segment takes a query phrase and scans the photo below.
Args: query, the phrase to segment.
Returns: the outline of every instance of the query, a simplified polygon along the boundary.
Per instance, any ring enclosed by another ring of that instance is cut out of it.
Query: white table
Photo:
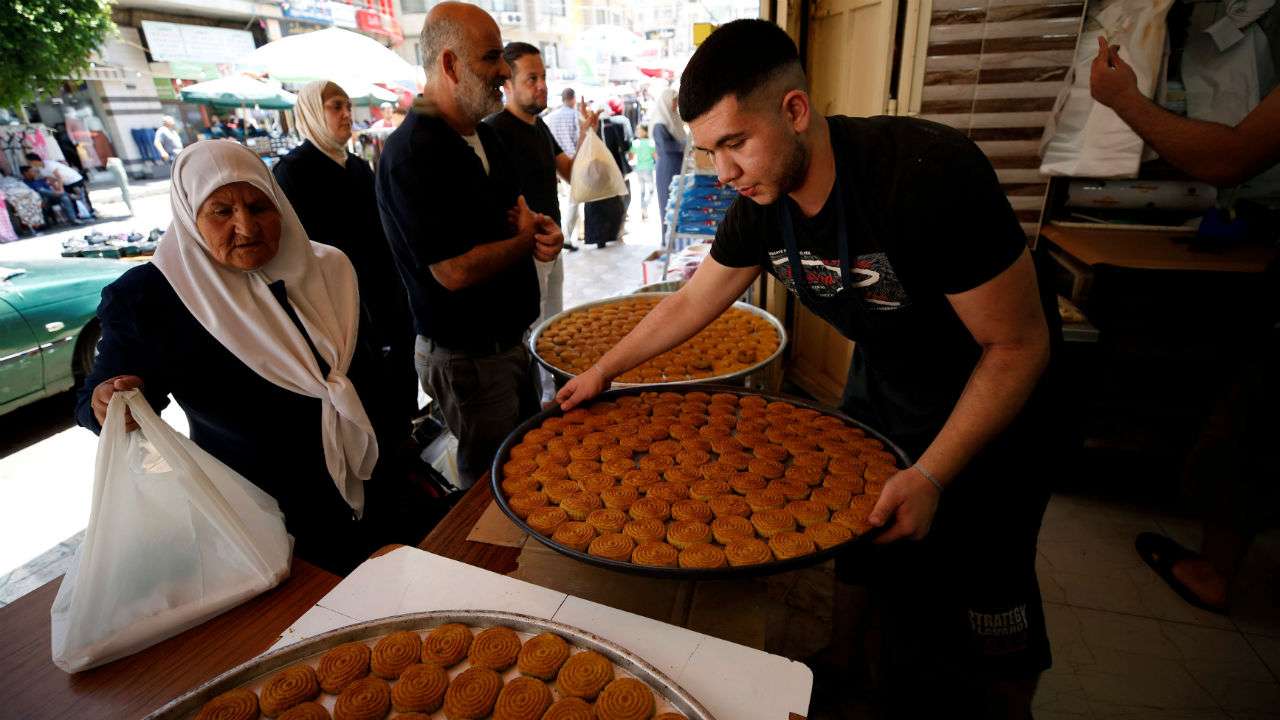
[[[401,614],[456,609],[481,609],[521,613],[577,627],[613,641],[642,657],[698,699],[719,720],[787,720],[790,713],[807,715],[813,680],[811,671],[802,663],[557,592],[406,546],[362,564],[283,633],[271,650],[347,625]]]

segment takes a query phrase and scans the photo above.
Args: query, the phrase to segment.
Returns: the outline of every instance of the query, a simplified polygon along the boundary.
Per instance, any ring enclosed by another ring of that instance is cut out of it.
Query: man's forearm
[[[1114,104],[1113,109],[1127,125],[1153,147],[1162,158],[1178,169],[1194,177],[1216,185],[1234,185],[1253,174],[1241,166],[1240,158],[1250,150],[1242,146],[1236,129],[1222,124],[1182,117],[1166,110],[1140,94],[1135,93]]]
[[[966,467],[983,448],[1010,424],[1022,410],[1047,366],[1049,351],[1047,344],[1031,346],[995,346],[985,349],[955,407],[938,435],[918,460],[919,464],[945,485]]]
[[[447,289],[453,291],[460,290],[483,281],[502,271],[518,260],[531,254],[533,242],[531,238],[524,235],[518,235],[504,240],[478,245],[462,255],[432,264],[430,270],[437,281]]]

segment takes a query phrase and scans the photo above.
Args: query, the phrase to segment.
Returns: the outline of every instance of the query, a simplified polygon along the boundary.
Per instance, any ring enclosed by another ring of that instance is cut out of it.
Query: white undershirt
[[[482,143],[477,133],[467,135],[462,135],[463,139],[469,144],[480,159],[485,173],[487,176],[489,172],[489,163]]]

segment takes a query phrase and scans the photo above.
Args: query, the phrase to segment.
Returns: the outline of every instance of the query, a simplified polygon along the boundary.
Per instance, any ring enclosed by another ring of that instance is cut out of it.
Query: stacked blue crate
[[[729,207],[737,195],[736,191],[720,184],[712,174],[694,172],[684,175],[674,175],[669,189],[670,195],[675,201],[668,204],[666,220],[672,234],[668,247],[676,252],[694,243],[710,242]]]

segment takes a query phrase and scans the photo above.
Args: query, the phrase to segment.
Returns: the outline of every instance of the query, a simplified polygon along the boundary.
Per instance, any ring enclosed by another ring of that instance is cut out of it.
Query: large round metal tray
[[[738,300],[732,307],[751,313],[765,319],[778,335],[779,343],[775,351],[766,358],[744,369],[731,373],[692,379],[659,383],[638,383],[612,382],[612,388],[621,388],[682,385],[686,387],[691,384],[723,383],[745,377],[769,365],[780,357],[787,345],[787,333],[781,322],[765,310]],[[595,307],[643,297],[665,297],[673,293],[667,292],[637,292],[632,294],[588,302],[563,311],[539,323],[530,334],[528,342],[529,351],[539,364],[555,377],[558,383],[572,379],[574,375],[547,362],[537,351],[537,341],[543,331],[553,323],[573,313]]]
[[[690,694],[653,666],[616,643],[575,627],[552,621],[514,613],[480,610],[446,610],[396,616],[340,628],[260,656],[226,672],[181,696],[148,716],[148,720],[177,720],[195,717],[203,705],[221,693],[240,687],[258,687],[274,673],[292,664],[317,658],[330,649],[347,642],[366,641],[403,630],[422,631],[447,623],[462,623],[473,627],[506,626],[518,632],[534,634],[545,632],[555,633],[580,650],[591,649],[610,659],[623,675],[632,676],[646,683],[659,697],[659,705],[666,705],[693,720],[715,720],[711,714]]]
[[[660,578],[694,580],[711,580],[768,575],[817,564],[856,546],[868,543],[875,535],[869,533],[842,544],[812,554],[786,560],[745,566],[704,569],[653,567],[606,559],[567,547],[534,530],[510,508],[501,487],[502,470],[512,447],[520,442],[526,432],[540,426],[545,419],[563,414],[558,405],[553,405],[537,415],[525,421],[506,438],[499,449],[491,469],[491,489],[496,502],[503,512],[525,532],[553,550],[586,563],[622,572]],[[739,387],[699,383],[673,387],[669,384],[632,387],[610,390],[598,396],[592,402],[652,391],[727,393],[743,396],[757,396],[770,401],[784,401],[799,407],[812,409],[838,418],[865,431],[867,435],[883,442],[886,449],[896,455],[902,468],[910,467],[912,463],[908,455],[884,435],[865,424],[824,406],[797,398],[771,395],[755,392]]]

